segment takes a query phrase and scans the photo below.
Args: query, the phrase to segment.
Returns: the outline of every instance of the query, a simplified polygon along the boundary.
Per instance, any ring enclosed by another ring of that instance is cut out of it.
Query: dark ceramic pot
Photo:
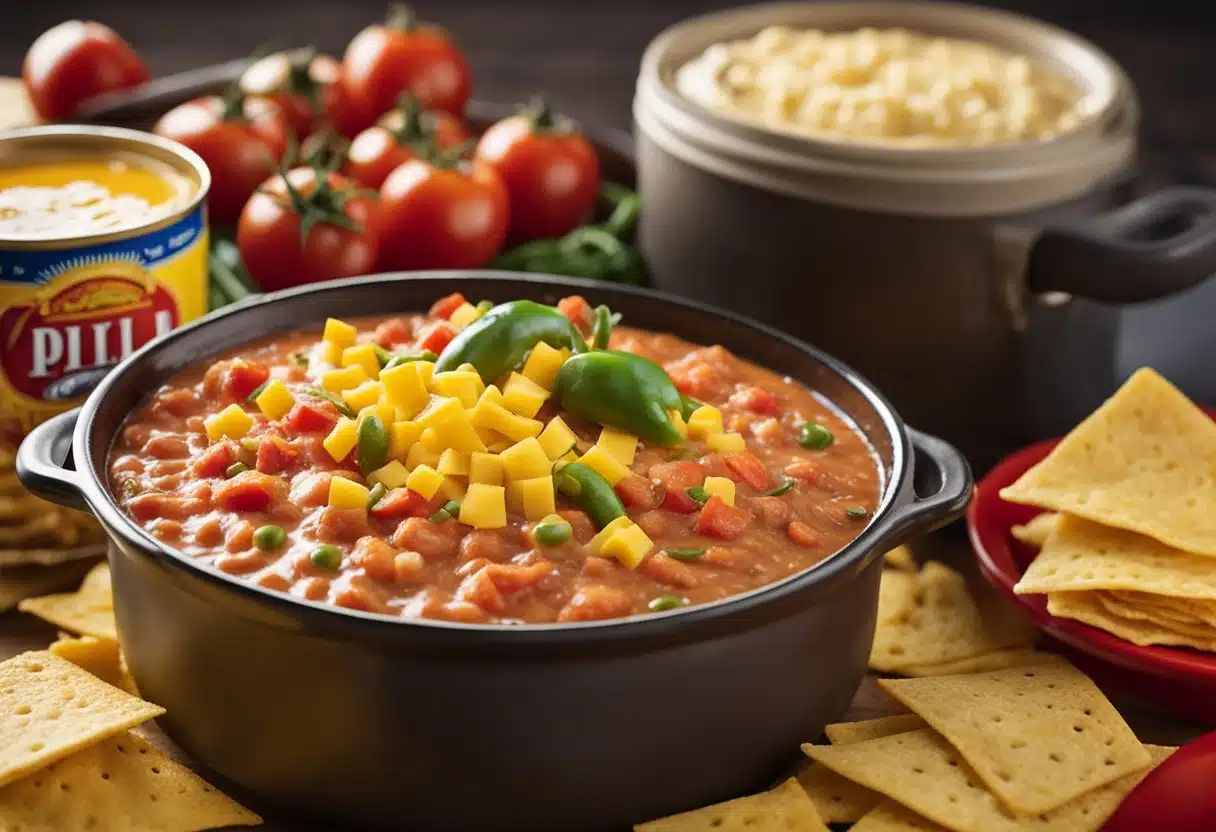
[[[908,429],[880,393],[838,361],[797,340],[741,318],[653,292],[575,280],[451,272],[366,278],[270,295],[238,305],[157,339],[122,363],[80,408],[37,427],[20,448],[18,470],[27,488],[52,500],[93,510],[107,529],[119,630],[132,672],[144,696],[168,708],[161,725],[193,758],[278,809],[351,827],[440,830],[607,830],[746,793],[764,786],[798,757],[798,744],[844,713],[863,676],[873,633],[882,554],[893,545],[957,518],[972,492],[968,466],[951,446]],[[338,318],[425,309],[434,298],[455,291],[496,301],[525,297],[551,303],[575,291],[621,312],[631,325],[725,346],[743,357],[801,380],[834,401],[872,442],[885,474],[884,494],[868,527],[853,543],[824,562],[782,582],[711,605],[608,622],[538,626],[484,626],[401,620],[299,601],[236,579],[167,547],[140,529],[117,507],[104,476],[107,452],[124,419],[148,394],[181,369],[260,336]]]

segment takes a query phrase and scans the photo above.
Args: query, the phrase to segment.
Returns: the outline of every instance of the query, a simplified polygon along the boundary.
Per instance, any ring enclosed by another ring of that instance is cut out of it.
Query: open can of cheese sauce
[[[0,567],[19,562],[52,562],[56,550],[74,550],[96,539],[90,520],[70,515],[52,516],[53,507],[17,490],[12,460],[16,447],[32,426],[80,404],[109,369],[154,337],[206,313],[208,237],[205,202],[211,175],[200,157],[178,143],[135,130],[90,126],[45,126],[0,133],[0,503],[14,505],[12,524],[0,511]]]

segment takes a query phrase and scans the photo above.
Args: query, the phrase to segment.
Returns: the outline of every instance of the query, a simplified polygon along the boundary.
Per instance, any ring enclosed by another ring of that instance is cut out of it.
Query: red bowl
[[[1172,647],[1138,646],[1078,621],[1054,617],[1046,611],[1046,595],[1018,595],[1012,590],[1035,555],[1035,550],[1012,537],[1011,528],[1041,513],[1039,509],[1007,502],[1000,498],[999,491],[1017,480],[1026,471],[1045,457],[1060,440],[1048,440],[1025,448],[1004,459],[979,482],[966,516],[969,534],[981,571],[1001,594],[1022,609],[1049,638],[1052,649],[1064,654],[1101,686],[1114,693],[1122,693],[1157,711],[1216,726],[1216,654]],[[1216,419],[1216,411],[1207,410]]]

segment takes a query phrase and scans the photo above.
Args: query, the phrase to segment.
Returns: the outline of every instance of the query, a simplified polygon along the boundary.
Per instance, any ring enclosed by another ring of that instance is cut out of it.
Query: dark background
[[[475,97],[509,102],[523,99],[536,90],[549,93],[565,110],[589,123],[627,127],[637,61],[647,41],[665,25],[702,11],[738,5],[740,0],[421,0],[414,4],[424,18],[444,25],[459,39],[475,74]],[[38,33],[63,19],[82,16],[106,22],[127,38],[145,58],[154,73],[167,73],[245,55],[272,40],[287,45],[311,43],[339,56],[347,40],[366,23],[384,15],[383,0],[260,0],[200,2],[173,0],[0,0],[0,74],[18,74],[23,53]],[[1024,12],[1080,32],[1110,52],[1130,73],[1143,98],[1146,145],[1154,158],[1164,159],[1216,150],[1216,4],[1208,0],[1008,0],[986,4]]]

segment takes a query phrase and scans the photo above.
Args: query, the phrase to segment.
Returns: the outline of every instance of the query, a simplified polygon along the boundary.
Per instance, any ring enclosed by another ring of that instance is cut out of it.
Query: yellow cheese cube
[[[708,476],[705,480],[703,486],[704,490],[711,496],[717,496],[728,505],[734,506],[735,502],[736,488],[734,481],[726,477]]]
[[[424,428],[432,428],[447,421],[464,415],[464,409],[458,398],[431,395],[429,401],[413,420]]]
[[[214,442],[224,437],[239,439],[249,431],[253,424],[253,419],[239,405],[232,403],[218,413],[208,417],[204,422],[204,426],[209,439]]]
[[[378,483],[384,485],[386,489],[398,488],[406,485],[409,472],[400,460],[394,459],[382,467],[368,474],[368,481],[374,485]]]
[[[500,454],[504,467],[504,473],[508,480],[523,480],[546,476],[551,473],[552,463],[534,436],[518,442]]]
[[[554,378],[561,366],[571,354],[570,350],[564,348],[557,349],[542,341],[537,343],[533,348],[522,370],[522,375],[531,380],[546,390],[551,390]]]
[[[587,548],[594,554],[601,555],[603,544],[619,530],[632,526],[633,522],[628,516],[622,515],[609,523],[587,543]]]
[[[389,430],[391,425],[395,423],[396,419],[396,409],[390,406],[378,403],[369,405],[359,410],[356,421],[360,426],[366,418],[374,415],[379,419],[386,430]]]
[[[523,493],[519,483],[524,481],[513,481],[508,483],[505,489],[505,502],[507,511],[512,514],[523,515]]]
[[[505,527],[507,523],[505,489],[501,486],[478,483],[469,486],[462,502],[458,518],[460,522],[478,529],[492,529]]]
[[[451,448],[466,454],[486,450],[486,446],[476,432],[470,420],[466,411],[461,410],[455,417],[437,425],[432,429],[442,443],[444,448]]]
[[[614,458],[625,466],[629,466],[633,464],[639,437],[610,427],[604,427],[596,444]]]
[[[504,437],[486,446],[488,451],[496,454],[500,454],[514,444],[510,439]]]
[[[723,433],[723,422],[721,412],[715,407],[708,405],[703,405],[692,412],[688,421],[688,436],[693,439],[704,439],[709,435]]]
[[[358,429],[355,421],[346,417],[341,417],[322,443],[325,449],[335,461],[339,462],[346,458],[357,443]]]
[[[634,569],[642,562],[653,547],[653,543],[640,526],[635,524],[617,530],[604,542],[599,552],[600,557],[613,558],[628,568]]]
[[[565,463],[575,462],[579,460],[579,454],[573,449],[560,457],[558,461]]]
[[[409,451],[421,436],[422,428],[412,421],[398,421],[391,424],[389,428],[390,440],[390,456],[401,461],[405,461]]]
[[[319,345],[319,349],[316,354],[320,361],[331,367],[336,368],[341,366],[341,355],[344,347],[330,341],[322,341]]]
[[[380,375],[380,381],[383,386],[385,395],[389,403],[412,417],[420,411],[429,403],[430,395],[420,367],[423,365],[430,366],[428,362],[417,361],[408,363],[383,371]]]
[[[471,408],[475,406],[479,397],[483,393],[485,386],[479,374],[475,372],[457,370],[438,373],[433,375],[430,386],[435,393],[442,396],[455,397],[461,402],[462,407]]]
[[[490,385],[485,387],[479,398],[479,404],[482,402],[488,402],[499,405],[503,405],[503,395],[499,388],[495,385]]]
[[[459,330],[464,328],[480,317],[477,308],[466,301],[454,310],[449,317],[448,321],[455,329]]]
[[[476,366],[468,362],[458,365],[457,370],[461,371],[478,373]]]
[[[679,433],[682,438],[688,439],[688,426],[680,412],[676,410],[670,410],[669,415],[672,424]]]
[[[559,415],[550,420],[537,438],[545,452],[551,460],[557,460],[574,448],[578,438]]]
[[[425,385],[429,388],[433,378],[435,366],[433,362],[426,361],[411,362],[417,365],[417,373]]]
[[[707,436],[705,441],[709,448],[715,452],[727,454],[742,453],[747,450],[745,439],[741,434],[735,433],[720,433]]]
[[[323,332],[323,340],[342,348],[348,347],[354,343],[357,333],[355,327],[340,320],[328,317]]]
[[[521,416],[528,418],[533,418],[550,395],[549,391],[528,378],[513,371],[508,378],[502,392],[503,400],[502,404],[507,409]]]
[[[501,405],[484,399],[479,401],[473,412],[473,425],[497,431],[510,439],[517,441],[530,437],[536,437],[544,426],[537,420],[523,417],[511,412]]]
[[[439,489],[443,481],[443,476],[428,465],[423,464],[416,467],[410,472],[406,482],[406,487],[418,493],[427,499],[432,498]]]
[[[451,448],[442,452],[436,470],[446,477],[468,477],[470,473],[470,454],[461,452]]]
[[[328,494],[328,505],[333,508],[348,509],[361,509],[366,510],[369,493],[368,488],[345,477],[335,475],[331,478]]]
[[[470,457],[468,478],[470,483],[479,483],[493,485],[501,485],[504,480],[504,466],[502,458],[498,455],[485,452],[473,452]]]
[[[411,446],[407,454],[405,463],[407,468],[413,470],[420,466],[428,466],[433,468],[437,466],[441,455],[439,452],[429,450],[420,440]]]
[[[379,376],[380,365],[376,350],[376,346],[372,343],[364,343],[345,348],[342,353],[341,361],[342,367],[355,366],[360,366],[371,379]]]
[[[341,397],[353,410],[360,411],[379,402],[383,391],[383,386],[379,381],[368,380],[353,388],[341,390]]]
[[[547,475],[542,477],[512,481],[511,489],[518,489],[520,505],[519,510],[529,521],[536,521],[555,511],[555,500],[553,480],[552,476]]]
[[[467,486],[462,482],[456,479],[449,477],[445,477],[440,487],[439,493],[448,500],[458,501],[462,500],[467,492]]]
[[[295,402],[293,397],[281,380],[273,378],[263,389],[261,393],[256,397],[255,402],[259,408],[268,419],[277,420],[283,418],[292,408]]]
[[[592,447],[577,460],[591,468],[601,475],[610,485],[614,486],[632,473],[630,469],[598,445]]]
[[[334,393],[340,393],[345,390],[356,388],[369,379],[367,373],[358,365],[351,366],[325,372],[321,377],[321,386],[328,391]]]
[[[429,452],[438,455],[442,453],[448,447],[439,436],[434,429],[427,428],[419,435],[418,444]]]

